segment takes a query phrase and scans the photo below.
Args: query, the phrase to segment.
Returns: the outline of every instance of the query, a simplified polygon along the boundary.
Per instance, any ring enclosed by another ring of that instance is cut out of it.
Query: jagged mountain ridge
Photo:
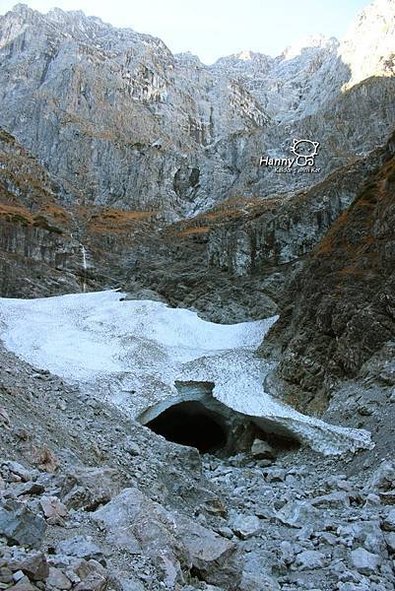
[[[372,9],[374,18],[385,25],[369,43],[360,43],[366,33],[364,21],[358,23],[348,38],[340,44],[334,39],[314,39],[307,48],[290,48],[277,58],[254,54],[223,58],[212,66],[205,66],[190,54],[173,55],[160,40],[125,29],[117,29],[80,12],[68,13],[55,9],[44,16],[21,4],[0,19],[0,79],[3,89],[0,99],[0,124],[31,150],[50,171],[62,180],[62,195],[70,200],[81,199],[108,206],[135,209],[159,208],[165,217],[183,216],[206,209],[222,199],[238,194],[266,197],[275,192],[285,193],[321,180],[337,167],[351,161],[356,153],[367,152],[385,140],[395,119],[391,74],[394,3],[388,0],[378,14]],[[297,175],[290,179],[277,174],[263,173],[257,163],[262,152],[286,153],[293,136],[318,138],[322,145],[319,175]],[[336,124],[334,114],[350,122],[344,129]],[[347,103],[358,110],[356,119],[347,114]],[[354,85],[372,76],[376,77],[367,87]],[[345,86],[352,92],[349,102],[341,90]],[[356,132],[361,116],[368,121]]]

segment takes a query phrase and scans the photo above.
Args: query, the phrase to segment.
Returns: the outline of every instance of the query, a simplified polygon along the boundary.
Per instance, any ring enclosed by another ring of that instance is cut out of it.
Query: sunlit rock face
[[[384,140],[395,120],[392,78],[394,2],[378,0],[358,21],[344,42],[318,36],[287,49],[276,58],[249,52],[223,58],[207,67],[191,54],[173,55],[159,39],[127,29],[117,29],[81,12],[66,13],[56,8],[44,16],[21,4],[0,19],[0,124],[31,150],[59,180],[62,193],[86,202],[115,207],[159,210],[169,219],[202,211],[225,198],[239,193],[263,197],[312,185],[340,166],[351,162],[356,154],[365,153]],[[281,175],[262,170],[257,164],[262,153],[287,156],[294,137],[307,137],[320,142],[319,171],[316,175]]]
[[[351,76],[344,87],[349,88],[370,76],[385,77],[395,76],[395,45],[394,41],[395,31],[395,0],[377,0],[362,11],[362,12],[350,28],[339,49],[339,53],[344,63],[350,68]]]

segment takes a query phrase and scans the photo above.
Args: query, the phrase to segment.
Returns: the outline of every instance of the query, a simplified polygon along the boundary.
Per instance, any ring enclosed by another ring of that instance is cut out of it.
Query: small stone
[[[68,474],[61,492],[62,501],[68,509],[78,509],[82,508],[88,511],[93,511],[101,505],[108,503],[113,496],[117,494],[119,490],[119,486],[117,482],[117,470],[109,468],[85,468],[83,469],[75,469]]]
[[[47,472],[52,473],[56,471],[59,465],[59,460],[55,455],[47,446],[43,446],[41,449],[35,450],[34,458],[34,462],[38,467],[39,469]]]
[[[85,580],[74,587],[74,591],[104,591],[107,587],[108,578],[99,573],[91,573]]]
[[[312,506],[309,501],[290,501],[277,512],[276,517],[283,523],[292,527],[301,528],[310,523],[315,515],[318,515],[318,510]]]
[[[5,408],[1,406],[0,407],[0,425],[1,423],[3,427],[10,428],[11,424],[11,422],[8,414]]]
[[[263,459],[270,460],[275,457],[275,453],[272,447],[265,441],[257,438],[254,441],[251,447],[251,453],[255,459]]]
[[[317,497],[311,500],[311,504],[316,507],[331,508],[335,508],[350,507],[350,496],[347,492],[337,491],[329,494]]]
[[[306,550],[297,555],[295,563],[299,570],[314,570],[323,567],[325,562],[325,556],[321,552],[312,550]]]
[[[359,572],[366,575],[370,575],[375,573],[381,562],[381,558],[377,555],[367,551],[364,548],[360,547],[351,552],[350,554],[352,566]]]
[[[283,469],[268,469],[266,472],[266,481],[270,483],[283,482],[285,481],[287,475],[287,471]]]
[[[36,591],[37,587],[32,584],[27,577],[23,577],[21,580],[11,587],[9,587],[8,591]]]
[[[204,503],[203,508],[205,511],[212,515],[218,515],[222,517],[224,517],[227,515],[227,511],[226,507],[222,501],[218,498],[214,498],[209,500]]]
[[[382,529],[386,531],[395,531],[395,508],[394,508],[389,511],[389,512],[383,521],[382,525]]]
[[[13,579],[16,583],[17,582],[24,578],[25,575],[22,570],[17,570],[17,571],[13,573]]]
[[[261,569],[257,572],[247,572],[243,571],[241,581],[237,589],[241,591],[280,591],[280,587],[275,579],[267,573],[266,573]]]
[[[331,546],[335,546],[338,542],[338,538],[333,534],[329,532],[322,532],[319,537],[322,542],[326,544]]]
[[[247,516],[239,514],[234,520],[231,525],[232,529],[237,536],[242,539],[245,540],[253,536],[258,533],[261,529],[261,523],[258,517],[254,516],[256,515]]]
[[[74,573],[80,580],[78,581],[83,580],[90,574],[92,569],[89,565],[88,561],[84,560],[86,559],[82,559],[73,565]],[[71,575],[70,571],[67,571],[66,574],[70,579],[74,584],[75,582]]]
[[[16,428],[14,429],[13,430],[13,435],[18,439],[22,441],[27,441],[30,437],[28,431],[22,428]]]
[[[358,521],[345,526],[341,526],[337,529],[341,543],[351,548],[359,547],[363,547],[368,551],[372,553],[382,553],[385,549],[385,543],[383,533],[380,527],[380,522],[373,520],[371,521]]]
[[[381,502],[380,496],[373,493],[369,493],[366,498],[365,507],[372,506],[378,506],[382,503]]]
[[[363,404],[358,407],[357,412],[362,416],[370,416],[373,414],[374,410],[375,409],[371,406],[373,405],[365,404]]]
[[[394,531],[389,533],[385,535],[385,540],[388,547],[391,553],[395,553],[395,535]]]
[[[73,556],[78,558],[82,558],[87,560],[91,558],[102,558],[102,552],[100,548],[92,541],[90,537],[76,536],[74,538],[60,542],[57,548],[58,553]]]
[[[29,481],[31,482],[22,483],[17,485],[13,487],[13,491],[15,498],[23,495],[37,495],[41,494],[45,491],[45,487],[39,483]]]
[[[353,489],[353,488],[350,482],[344,479],[339,479],[341,480],[336,480],[335,485],[339,490],[343,490],[347,492],[351,492]]]
[[[49,569],[47,561],[45,555],[41,552],[31,552],[25,557],[21,559],[10,560],[10,567],[15,569],[16,568],[25,575],[26,575],[32,580],[37,581],[46,579],[49,573]]]
[[[395,463],[390,461],[383,461],[379,467],[375,471],[368,485],[369,493],[372,489],[377,490],[389,491],[395,489]]]
[[[2,467],[6,467],[9,471],[11,473],[19,477],[23,482],[27,482],[32,479],[32,472],[28,470],[22,465],[17,462],[13,461],[7,461],[2,463]]]
[[[43,518],[37,515],[24,505],[15,501],[8,501],[3,507],[0,507],[0,534],[5,536],[9,541],[35,548],[40,546],[42,542],[46,528],[46,524]]]
[[[1,568],[0,569],[0,582],[3,583],[12,583],[14,579],[13,580],[12,571],[7,567],[3,567]]]
[[[59,569],[54,567],[50,567],[49,571],[49,575],[46,582],[48,586],[51,586],[61,590],[66,590],[66,591],[70,589],[72,585],[70,581],[63,572]]]
[[[281,559],[281,560],[286,566],[290,565],[294,562],[295,554],[295,550],[293,545],[288,541],[285,540],[280,543]]]
[[[217,532],[222,536],[228,539],[232,539],[234,535],[232,529],[228,527],[225,526],[223,527],[218,528]]]
[[[50,518],[58,516],[62,518],[68,516],[68,511],[66,507],[57,497],[51,496],[43,496],[40,500],[40,504],[44,514],[45,518]]]
[[[125,442],[123,446],[124,450],[130,455],[133,456],[137,456],[141,454],[141,450],[138,444],[130,438],[128,437]]]
[[[264,459],[260,460],[256,460],[256,465],[262,468],[266,468],[272,465],[274,460],[272,459]]]

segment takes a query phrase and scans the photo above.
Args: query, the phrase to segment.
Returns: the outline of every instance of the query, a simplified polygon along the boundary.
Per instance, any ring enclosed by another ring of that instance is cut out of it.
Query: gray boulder
[[[325,556],[321,552],[312,550],[306,550],[297,555],[295,563],[299,570],[313,570],[318,569],[323,567],[325,563]]]
[[[76,537],[62,541],[57,546],[57,553],[65,555],[85,559],[85,560],[101,558],[103,554],[100,548],[94,543],[90,537],[76,536]]]
[[[309,501],[289,501],[276,515],[277,519],[286,525],[296,528],[303,528],[306,524],[310,524],[313,518],[319,514],[317,509],[315,509]]]
[[[388,513],[383,522],[382,526],[384,530],[394,532],[395,530],[395,508],[392,508]]]
[[[369,575],[377,573],[377,570],[381,563],[381,558],[377,555],[367,551],[364,548],[360,547],[352,551],[350,555],[351,563],[352,567],[362,574]]]
[[[125,490],[106,505],[93,513],[92,518],[105,528],[107,541],[116,548],[124,548],[133,553],[149,556],[158,573],[159,579],[172,588],[183,579],[182,571],[188,571],[192,568],[199,572],[201,579],[214,584],[221,584],[225,582],[228,588],[237,576],[232,566],[232,558],[236,548],[233,543],[181,514],[169,512],[158,504],[153,502],[136,488],[130,488]]]
[[[259,518],[254,515],[244,515],[240,514],[236,516],[231,524],[231,528],[238,537],[245,540],[255,535],[260,531],[262,527]]]
[[[38,548],[41,546],[47,526],[44,519],[38,515],[36,515],[26,506],[18,502],[10,500],[0,507],[0,534],[6,537],[10,542],[34,548]]]
[[[259,439],[255,439],[251,447],[251,453],[255,459],[266,459],[270,460],[275,458],[275,453],[273,449],[266,441]]]

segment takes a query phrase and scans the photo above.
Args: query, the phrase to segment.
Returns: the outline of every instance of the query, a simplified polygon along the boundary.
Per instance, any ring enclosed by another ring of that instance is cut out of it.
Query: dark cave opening
[[[206,453],[221,449],[226,446],[228,437],[228,430],[223,417],[217,413],[208,409],[204,405],[197,401],[185,401],[174,405],[168,408],[158,416],[146,424],[151,430],[168,440],[179,444],[194,447],[198,449],[200,453]]]

